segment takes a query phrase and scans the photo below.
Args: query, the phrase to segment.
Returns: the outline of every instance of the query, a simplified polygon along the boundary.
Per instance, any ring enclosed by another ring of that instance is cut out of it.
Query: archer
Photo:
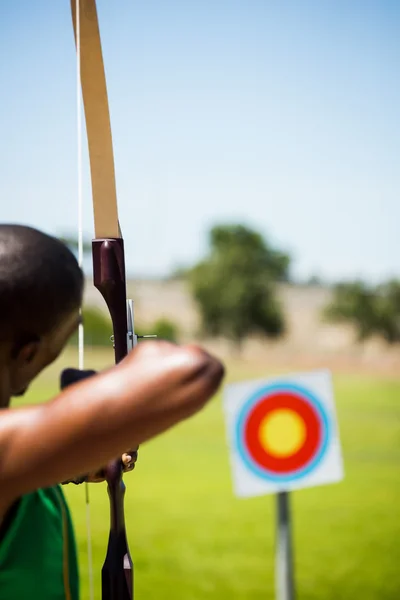
[[[58,240],[29,227],[14,225],[0,225],[0,596],[2,600],[79,600],[78,566],[73,527],[67,504],[58,482],[74,480],[79,473],[98,473],[101,466],[123,454],[126,466],[131,460],[124,452],[152,438],[199,411],[218,389],[224,373],[221,363],[198,347],[190,346],[179,347],[165,342],[147,342],[137,346],[122,362],[108,370],[67,388],[49,403],[15,409],[9,407],[11,397],[24,394],[32,380],[58,356],[77,327],[83,291],[83,275],[73,254]]]

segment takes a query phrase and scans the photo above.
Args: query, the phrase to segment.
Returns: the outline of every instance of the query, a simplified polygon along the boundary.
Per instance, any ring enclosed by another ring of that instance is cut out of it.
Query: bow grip
[[[73,368],[66,368],[61,372],[60,379],[60,389],[63,390],[67,387],[73,384],[77,383],[97,374],[96,370],[81,370]]]

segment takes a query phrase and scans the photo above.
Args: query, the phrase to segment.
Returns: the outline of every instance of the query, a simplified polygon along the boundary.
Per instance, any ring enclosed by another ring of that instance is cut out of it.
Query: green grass
[[[269,496],[241,501],[233,496],[220,397],[198,416],[141,448],[137,469],[127,477],[126,514],[130,548],[135,564],[135,589],[137,600],[188,600],[209,599],[262,600],[274,598],[274,498]],[[346,475],[344,483],[299,491],[292,494],[294,525],[295,570],[298,600],[394,600],[400,598],[400,515],[400,381],[351,376],[335,376],[334,380]],[[108,502],[105,484],[91,485],[91,509],[96,598],[100,598],[100,575],[108,534]],[[83,600],[88,599],[85,510],[83,486],[66,486],[66,492],[73,512],[80,554]],[[47,382],[54,376],[54,369],[39,381],[30,394],[29,401],[49,397],[56,389]],[[230,379],[263,375],[259,369],[231,370]]]

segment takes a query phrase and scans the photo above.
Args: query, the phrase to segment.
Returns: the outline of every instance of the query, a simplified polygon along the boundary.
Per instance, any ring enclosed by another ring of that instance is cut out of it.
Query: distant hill
[[[400,372],[400,349],[396,347],[390,348],[378,340],[373,340],[361,345],[356,343],[354,333],[350,327],[327,324],[321,321],[321,311],[331,298],[331,289],[320,286],[300,286],[281,284],[278,288],[280,297],[288,324],[288,332],[284,339],[276,342],[254,339],[247,340],[243,352],[243,358],[249,360],[263,360],[276,364],[313,367],[339,365],[357,368],[389,371],[393,373]],[[199,327],[199,314],[184,280],[152,280],[134,279],[128,281],[128,294],[135,300],[135,318],[142,326],[150,326],[157,318],[166,317],[177,323],[182,333],[182,341],[192,340],[196,337]],[[88,283],[85,300],[87,304],[104,308],[104,303],[99,293]],[[209,346],[219,349],[222,353],[233,352],[231,346],[224,340],[208,342]]]

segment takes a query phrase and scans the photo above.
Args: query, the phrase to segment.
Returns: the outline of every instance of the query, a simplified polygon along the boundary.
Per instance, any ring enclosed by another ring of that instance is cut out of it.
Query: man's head
[[[61,241],[32,228],[18,225],[0,225],[0,406],[7,402],[11,395],[22,395],[35,376],[57,357],[78,325],[79,313],[83,290],[83,274],[73,254]]]

